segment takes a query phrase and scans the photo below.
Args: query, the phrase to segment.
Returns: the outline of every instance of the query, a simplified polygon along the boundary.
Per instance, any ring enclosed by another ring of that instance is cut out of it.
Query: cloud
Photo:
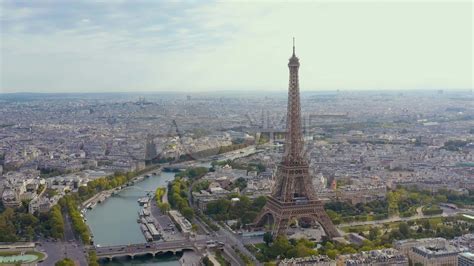
[[[0,91],[126,91],[259,89],[263,90],[286,89],[288,76],[286,62],[291,53],[291,37],[296,36],[297,53],[301,60],[301,90],[335,89],[472,88],[472,4],[466,3],[325,2],[271,3],[264,2],[214,3],[195,4],[180,2],[165,2],[158,4],[149,1],[137,2],[122,1],[101,3],[87,2],[47,2],[24,4],[2,2],[1,61]]]

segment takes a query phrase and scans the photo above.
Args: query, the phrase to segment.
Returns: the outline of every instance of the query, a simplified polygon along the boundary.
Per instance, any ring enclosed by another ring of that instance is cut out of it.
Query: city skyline
[[[251,91],[253,90],[285,92],[286,67],[281,61],[287,58],[286,52],[291,46],[291,37],[296,36],[299,53],[309,63],[301,69],[301,92],[310,91],[353,90],[472,89],[472,2],[443,3],[421,2],[415,4],[386,1],[379,3],[362,2],[332,3],[321,1],[310,3],[209,3],[198,5],[179,3],[150,4],[146,1],[134,6],[130,2],[118,3],[15,3],[6,1],[2,4],[1,21],[2,26],[0,93],[22,92],[174,92]]]
[[[177,265],[279,265],[347,266],[362,265],[474,265],[474,102],[472,64],[472,2],[394,1],[327,0],[280,2],[275,0],[186,2],[141,0],[27,1],[0,0],[0,264],[51,266]]]

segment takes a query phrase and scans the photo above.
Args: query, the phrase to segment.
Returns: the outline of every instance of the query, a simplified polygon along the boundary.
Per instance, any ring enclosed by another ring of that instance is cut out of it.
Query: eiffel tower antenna
[[[295,39],[293,36],[293,56],[295,56]]]

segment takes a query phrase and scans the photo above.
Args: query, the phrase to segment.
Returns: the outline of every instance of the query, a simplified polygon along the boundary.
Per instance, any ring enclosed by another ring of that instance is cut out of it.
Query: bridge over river
[[[90,247],[88,251],[95,251],[99,259],[107,259],[111,260],[116,257],[129,257],[133,259],[135,256],[150,255],[154,256],[170,252],[174,253],[186,251],[188,250],[198,252],[208,246],[206,242],[211,239],[201,239],[197,240],[189,239],[184,239],[182,240],[160,242],[144,243],[127,245],[123,245],[99,247]],[[225,238],[218,237],[211,240],[218,241],[223,241]]]

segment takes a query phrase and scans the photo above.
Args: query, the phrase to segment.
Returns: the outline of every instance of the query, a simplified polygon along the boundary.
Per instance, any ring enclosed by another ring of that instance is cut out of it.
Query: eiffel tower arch
[[[270,230],[274,236],[285,233],[290,223],[293,219],[304,219],[308,220],[312,223],[319,223],[324,230],[327,236],[331,238],[341,236],[325,211],[322,203],[317,197],[311,179],[309,171],[309,164],[304,151],[304,143],[302,130],[300,97],[299,86],[298,71],[300,66],[298,57],[295,54],[295,47],[293,42],[293,54],[289,61],[288,65],[290,74],[289,81],[287,117],[287,131],[284,155],[278,167],[276,175],[276,182],[271,194],[268,198],[265,206],[255,220],[254,227],[260,227],[270,224]]]
[[[268,230],[274,235],[284,234],[289,226],[291,221],[305,219],[313,225],[317,223],[321,225],[327,236],[331,238],[340,236],[336,228],[323,208],[320,201],[309,202],[294,204],[281,205],[280,202],[274,200],[274,199],[269,196],[268,203],[257,217],[255,225],[257,227],[264,227],[269,224]]]

